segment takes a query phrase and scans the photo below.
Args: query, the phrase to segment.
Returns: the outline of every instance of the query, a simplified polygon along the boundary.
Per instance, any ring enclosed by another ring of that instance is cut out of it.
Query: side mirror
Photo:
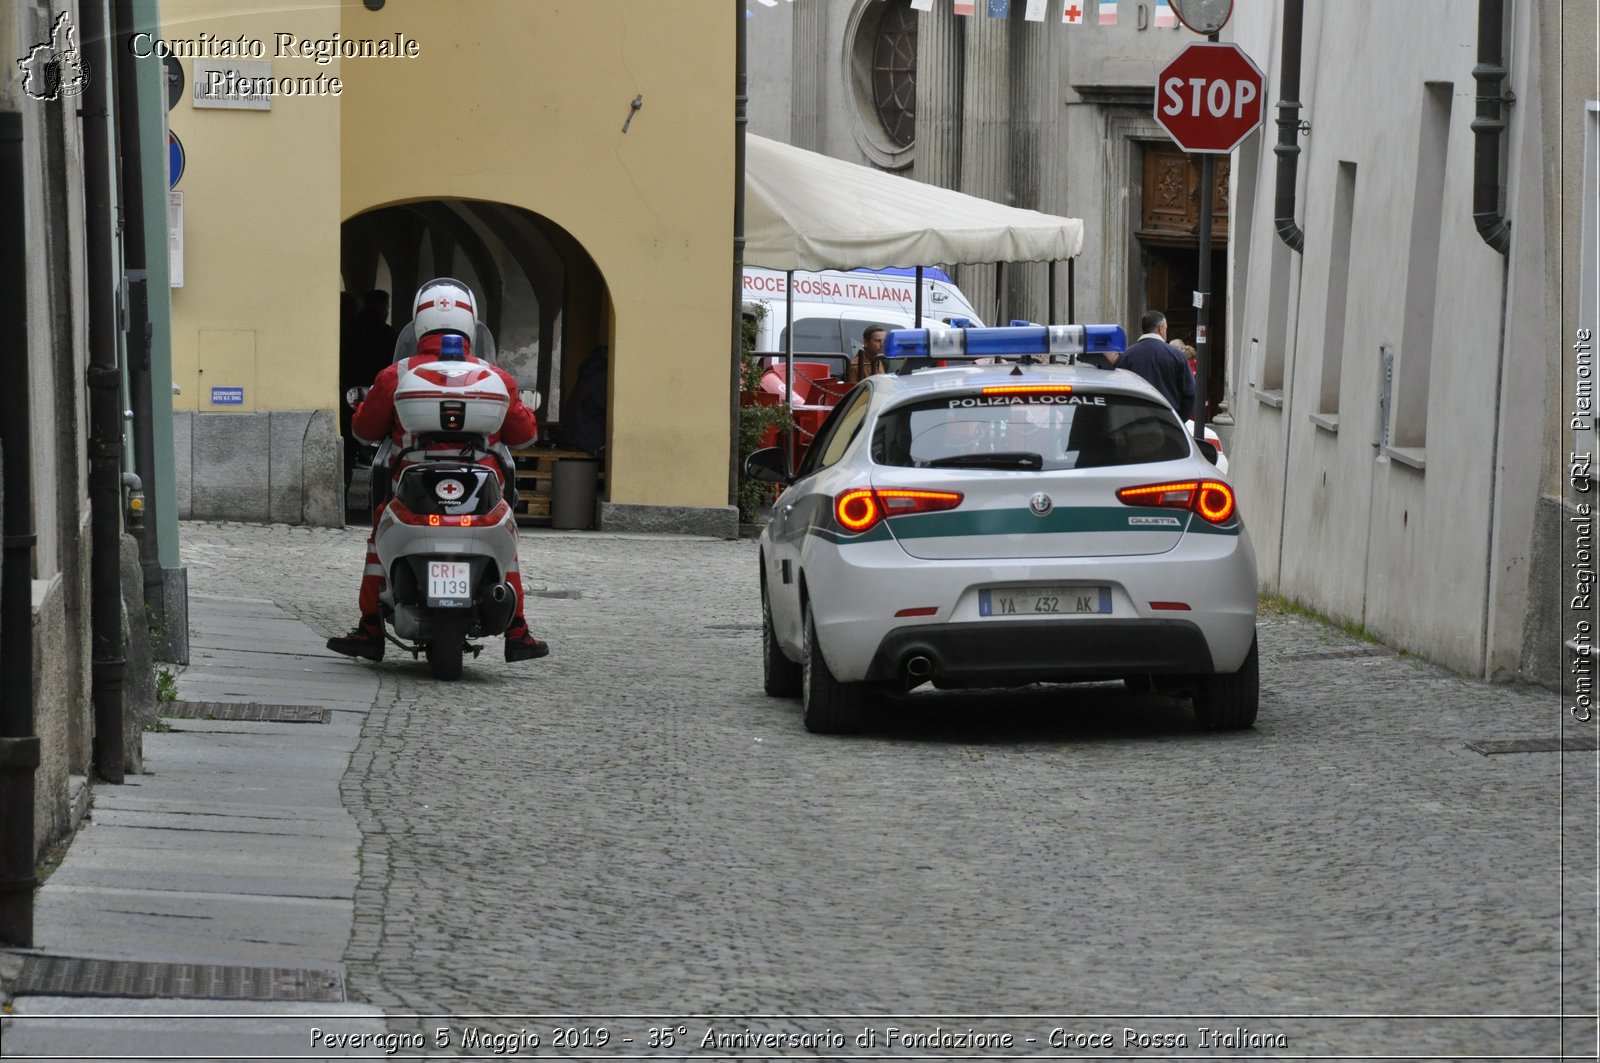
[[[1216,465],[1218,460],[1218,452],[1216,446],[1208,440],[1196,440],[1196,445],[1202,454],[1211,464]]]
[[[363,401],[370,389],[363,386],[361,387],[354,387],[347,389],[344,395],[345,402],[349,408],[354,409]]]
[[[537,390],[527,389],[519,391],[519,397],[524,406],[531,410],[536,410],[542,400],[541,394]]]
[[[756,481],[779,484],[787,486],[794,481],[789,472],[787,455],[783,447],[770,447],[757,450],[746,457],[744,464],[744,470],[747,477]]]

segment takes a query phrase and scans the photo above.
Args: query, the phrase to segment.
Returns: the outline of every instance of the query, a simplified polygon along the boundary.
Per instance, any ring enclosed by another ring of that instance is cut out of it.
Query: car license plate
[[[455,562],[429,561],[428,566],[426,597],[430,606],[469,604],[471,597],[471,562]]]
[[[1102,614],[1111,612],[1110,589],[1106,586],[1040,586],[1036,587],[995,588],[980,589],[979,597],[980,616],[995,616]]]

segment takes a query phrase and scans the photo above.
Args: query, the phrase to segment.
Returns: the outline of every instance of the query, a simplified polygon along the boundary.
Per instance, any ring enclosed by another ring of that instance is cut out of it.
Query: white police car
[[[1077,357],[1124,349],[1121,327],[1089,325],[892,331],[885,349],[900,371],[868,377],[838,403],[792,475],[781,447],[757,451],[745,460],[749,476],[786,485],[760,541],[765,690],[772,696],[801,696],[805,727],[818,733],[859,729],[864,698],[876,689],[982,687],[1113,679],[1190,695],[1198,722],[1211,729],[1249,728],[1257,717],[1256,572],[1252,548],[1230,486],[1152,386],[1129,372],[1098,368]]]

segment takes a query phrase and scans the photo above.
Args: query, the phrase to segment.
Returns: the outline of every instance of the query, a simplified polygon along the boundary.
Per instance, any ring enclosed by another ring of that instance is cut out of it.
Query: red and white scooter
[[[413,357],[401,362],[394,405],[406,437],[401,444],[382,447],[378,458],[386,470],[400,467],[391,498],[374,530],[374,546],[387,583],[380,596],[384,622],[394,630],[390,640],[415,655],[425,655],[435,679],[459,679],[467,651],[476,657],[482,648],[469,639],[502,635],[515,615],[518,595],[506,576],[516,567],[517,530],[512,503],[489,461],[496,462],[510,485],[516,481],[508,450],[489,444],[505,416],[511,399],[502,379],[487,364],[460,360],[462,337],[444,336],[443,343],[452,347],[436,362]],[[386,474],[373,476],[375,487],[392,479]]]

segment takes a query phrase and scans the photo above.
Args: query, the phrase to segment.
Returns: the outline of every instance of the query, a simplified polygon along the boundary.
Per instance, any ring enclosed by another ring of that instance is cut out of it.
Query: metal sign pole
[[[1214,177],[1214,155],[1204,154],[1202,161],[1200,195],[1200,218],[1196,339],[1196,393],[1194,415],[1194,438],[1203,442],[1206,419],[1206,400],[1208,392],[1209,350],[1208,330],[1211,300],[1210,296],[1212,245],[1212,208]]]

